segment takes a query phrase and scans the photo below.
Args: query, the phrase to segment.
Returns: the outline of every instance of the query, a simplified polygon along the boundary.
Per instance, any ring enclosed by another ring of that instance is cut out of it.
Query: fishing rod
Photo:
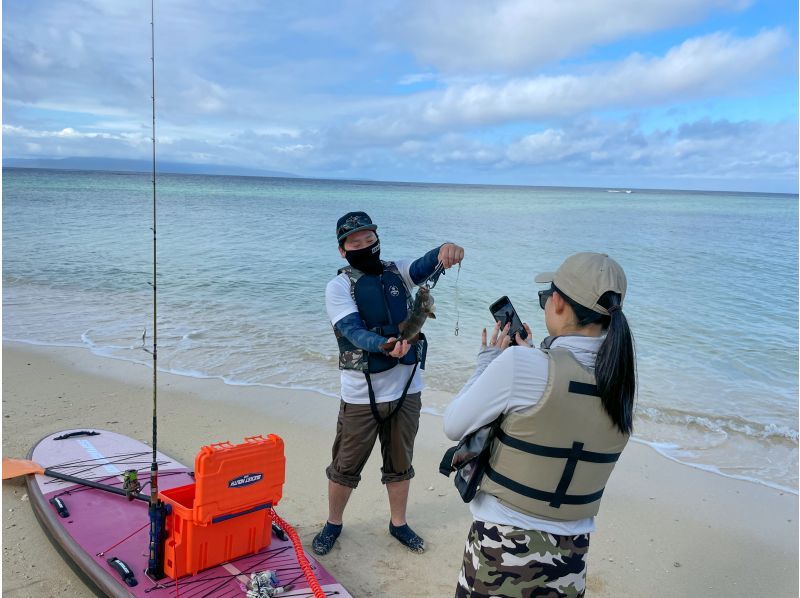
[[[150,491],[148,512],[150,521],[148,566],[146,572],[148,576],[156,580],[164,577],[163,554],[163,536],[166,513],[164,507],[160,502],[158,496],[157,424],[157,264],[157,226],[156,147],[156,108],[154,6],[155,0],[151,0],[151,73],[152,155],[152,217],[153,249],[153,277],[151,285],[153,293],[153,340],[152,347],[153,369],[152,456],[150,471]]]

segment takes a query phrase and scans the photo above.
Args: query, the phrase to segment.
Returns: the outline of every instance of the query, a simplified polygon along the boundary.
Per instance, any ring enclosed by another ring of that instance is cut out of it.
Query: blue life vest
[[[399,324],[407,318],[413,305],[413,300],[394,262],[381,261],[385,269],[381,275],[366,274],[349,266],[340,269],[338,273],[345,273],[351,281],[351,294],[366,328],[387,338],[399,336]],[[425,342],[421,341],[402,358],[398,359],[381,353],[374,353],[363,350],[355,346],[334,327],[339,349],[339,369],[353,369],[373,373],[377,373],[389,370],[399,363],[411,365],[424,359]]]

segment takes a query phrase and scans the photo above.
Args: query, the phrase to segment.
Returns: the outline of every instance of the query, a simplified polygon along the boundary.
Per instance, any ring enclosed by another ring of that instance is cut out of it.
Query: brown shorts
[[[421,406],[421,393],[407,394],[401,409],[390,419],[379,425],[373,416],[370,405],[352,404],[341,401],[337,424],[337,430],[332,452],[332,463],[325,469],[328,479],[338,484],[352,488],[356,488],[361,478],[361,473],[372,451],[376,438],[380,438],[382,461],[382,484],[407,480],[414,477],[412,462],[414,441],[418,430]],[[398,401],[377,403],[378,413],[384,418],[396,405]]]

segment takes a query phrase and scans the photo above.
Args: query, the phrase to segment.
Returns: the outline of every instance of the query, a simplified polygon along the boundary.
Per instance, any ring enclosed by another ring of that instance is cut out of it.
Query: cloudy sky
[[[432,182],[777,191],[796,192],[798,179],[797,2],[790,0],[560,0],[254,1],[161,0],[156,2],[156,63],[159,158],[165,161],[239,166],[323,177]],[[150,6],[146,0],[6,1],[3,5],[3,154],[5,158],[94,156],[146,159],[150,150]]]

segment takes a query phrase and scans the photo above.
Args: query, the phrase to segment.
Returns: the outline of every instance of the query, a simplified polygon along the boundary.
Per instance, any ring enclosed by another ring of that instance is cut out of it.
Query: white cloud
[[[421,64],[433,66],[445,72],[517,71],[534,69],[550,62],[581,54],[592,46],[695,22],[715,9],[740,10],[751,3],[741,0],[605,0],[601,2],[580,0],[418,0],[410,4],[405,2],[385,20],[384,27],[415,52]]]
[[[718,33],[688,40],[659,57],[647,57],[635,54],[616,64],[600,66],[584,74],[517,78],[502,84],[481,83],[467,86],[452,86],[441,92],[429,92],[406,99],[391,112],[372,117],[364,117],[355,123],[353,130],[361,135],[387,138],[429,134],[440,129],[565,117],[599,110],[654,106],[730,93],[738,93],[747,84],[767,74],[788,42],[785,32],[779,29],[762,32],[750,38],[738,38]]]
[[[57,130],[48,130],[30,129],[26,127],[4,124],[2,128],[3,132],[3,151],[5,156],[18,157],[53,157],[96,156],[121,158],[144,157],[150,146],[150,137],[146,134],[126,133],[111,133],[82,130],[76,127],[67,127]]]
[[[55,104],[68,111],[139,114],[146,112],[150,94],[150,20],[149,5],[94,0],[68,3],[34,2],[17,3],[4,9],[6,24],[3,29],[3,98],[38,107]],[[227,74],[240,68],[235,60],[224,62],[233,47],[250,37],[239,37],[257,27],[257,20],[253,21],[253,10],[264,10],[255,2],[238,2],[230,6],[220,3],[180,0],[172,0],[156,6],[156,78],[158,99],[165,106],[176,105],[175,114],[183,116],[217,114],[237,104],[228,102],[227,91],[220,82]]]
[[[448,182],[493,182],[519,184],[707,189],[792,192],[796,190],[798,162],[798,135],[796,122],[763,123],[752,121],[735,122],[705,119],[675,127],[646,132],[636,120],[614,121],[595,119],[576,119],[567,125],[552,127],[522,135],[508,143],[478,141],[462,135],[447,134],[425,141],[405,142],[395,150],[383,148],[372,152],[374,170],[391,180],[390,157],[412,171],[412,180]]]
[[[491,182],[494,175],[502,176],[497,182],[528,184],[615,185],[692,188],[793,190],[798,167],[797,128],[794,122],[765,123],[704,119],[674,127],[645,132],[636,120],[616,121],[593,119],[574,119],[570,124],[533,131],[506,142],[478,140],[459,134],[448,133],[422,140],[408,140],[396,145],[358,146],[343,145],[319,132],[304,131],[293,137],[284,134],[262,135],[253,132],[198,139],[179,131],[160,140],[159,155],[163,161],[221,164],[305,173],[309,175],[462,182]],[[5,143],[13,155],[137,157],[146,158],[150,148],[146,135],[99,135],[72,128],[50,131],[35,131],[4,124]]]
[[[212,114],[226,112],[231,95],[220,85],[195,74],[185,74],[179,82],[180,91],[177,100],[181,110],[196,114]]]
[[[310,144],[293,144],[295,145],[281,146],[273,146],[273,150],[279,153],[288,154],[295,156],[299,156],[310,153],[310,151],[314,149],[314,146]]]
[[[789,181],[795,179],[798,165],[796,124],[787,122],[776,123],[738,122],[705,119],[673,128],[644,133],[634,120],[618,123],[593,120],[580,122],[567,127],[551,128],[525,136],[508,146],[506,154],[510,164],[531,166],[556,164],[590,172],[618,175],[635,172],[640,176],[671,176],[677,178],[734,179],[764,177]]]
[[[424,73],[410,74],[403,77],[398,81],[398,85],[410,85],[436,80],[438,76],[434,73],[427,72],[429,73]]]
[[[776,146],[773,137],[788,131],[765,123],[724,127],[719,119],[678,126],[687,113],[696,119],[723,105],[735,121],[739,104],[748,118],[757,119],[762,98],[783,119],[790,113],[776,94],[791,95],[785,81],[796,81],[796,70],[783,69],[797,33],[793,27],[775,28],[779,20],[764,18],[773,28],[748,37],[712,32],[720,27],[712,18],[722,12],[733,31],[747,18],[733,13],[750,5],[747,0],[608,0],[602,3],[572,0],[488,0],[360,3],[352,0],[333,6],[320,0],[267,6],[255,0],[228,4],[199,0],[175,0],[157,5],[157,96],[159,157],[168,161],[189,161],[257,167],[312,175],[478,182],[481,173],[507,173],[509,182],[522,181],[524,171],[561,167],[600,173],[600,166],[652,174],[662,162],[678,178],[700,163],[710,172],[764,172],[781,179],[797,160],[796,147]],[[34,0],[5,7],[3,86],[5,155],[147,157],[150,147],[149,9],[109,0],[55,3]],[[599,62],[598,47],[615,41],[614,56],[633,46],[641,50],[614,61]],[[629,114],[660,122],[663,130],[645,134]],[[681,25],[691,24],[696,37],[681,42]],[[678,39],[673,48],[662,49],[666,39]],[[738,153],[723,160],[726,146]],[[660,116],[648,117],[655,106]]]
[[[580,155],[601,155],[600,149],[603,144],[603,138],[599,137],[591,138],[574,138],[562,130],[554,129],[546,129],[546,130],[528,135],[509,145],[506,154],[510,162],[532,164],[562,161]]]
[[[549,127],[519,136],[509,142],[481,141],[462,135],[448,133],[425,140],[405,141],[395,147],[381,146],[359,150],[359,155],[369,153],[374,178],[396,179],[391,169],[401,166],[412,172],[410,181],[499,182],[525,184],[613,185],[615,181],[630,186],[789,191],[795,188],[798,163],[796,122],[768,123],[704,119],[674,127],[646,132],[635,119],[621,121],[579,118],[559,127]],[[352,154],[329,143],[325,150],[330,162],[320,161],[316,167],[323,169],[337,163],[339,170],[319,170],[320,175],[353,176],[354,160],[342,167],[336,156]]]
[[[449,127],[458,129],[524,120],[544,120],[597,110],[649,106],[736,91],[771,68],[788,39],[782,30],[771,30],[747,39],[717,33],[689,40],[660,56],[633,55],[616,64],[586,65],[568,74],[507,78],[496,75],[479,80],[454,77],[443,79],[444,89],[397,96],[338,92],[336,74],[353,69],[356,78],[363,58],[311,55],[304,60],[240,55],[230,49],[238,44],[250,43],[269,11],[258,13],[259,3],[249,3],[235,9],[202,4],[202,11],[177,0],[161,7],[163,23],[157,49],[157,107],[159,120],[181,127],[194,127],[199,135],[221,130],[238,131],[252,128],[329,129],[333,137],[337,128],[356,145],[434,134]],[[40,5],[38,10],[16,7],[15,24],[4,37],[4,101],[9,121],[16,105],[121,117],[128,123],[138,116],[144,124],[149,116],[149,50],[147,21],[136,10],[97,1],[74,5]],[[471,2],[452,12],[453,29],[463,28],[462,20],[486,22],[486,27],[493,27],[487,5],[509,22],[508,40],[527,28],[525,18],[541,13],[554,25],[574,12],[596,14],[598,3],[546,2]],[[629,0],[615,0],[604,9],[601,30],[622,32],[646,22],[667,24],[689,0],[653,1],[646,11]],[[374,6],[362,17],[352,5],[335,19],[354,28],[380,11]],[[433,80],[433,71],[399,75],[392,80],[406,86]],[[737,3],[724,0],[691,0],[700,15],[715,6],[736,8]],[[284,8],[277,26],[303,29],[299,15]],[[557,46],[585,36],[582,28],[576,26]],[[480,50],[486,36],[472,36],[465,42]],[[430,9],[433,16],[450,5],[438,1]],[[50,26],[40,28],[32,25],[41,19]],[[324,35],[325,27],[310,30]],[[460,44],[448,45],[457,53]]]
[[[71,127],[66,127],[60,130],[56,131],[33,130],[18,126],[4,124],[2,128],[4,137],[7,135],[13,137],[36,138],[47,139],[45,138],[74,139],[122,139],[121,135],[113,135],[108,133],[88,132],[81,132],[77,131]]]

